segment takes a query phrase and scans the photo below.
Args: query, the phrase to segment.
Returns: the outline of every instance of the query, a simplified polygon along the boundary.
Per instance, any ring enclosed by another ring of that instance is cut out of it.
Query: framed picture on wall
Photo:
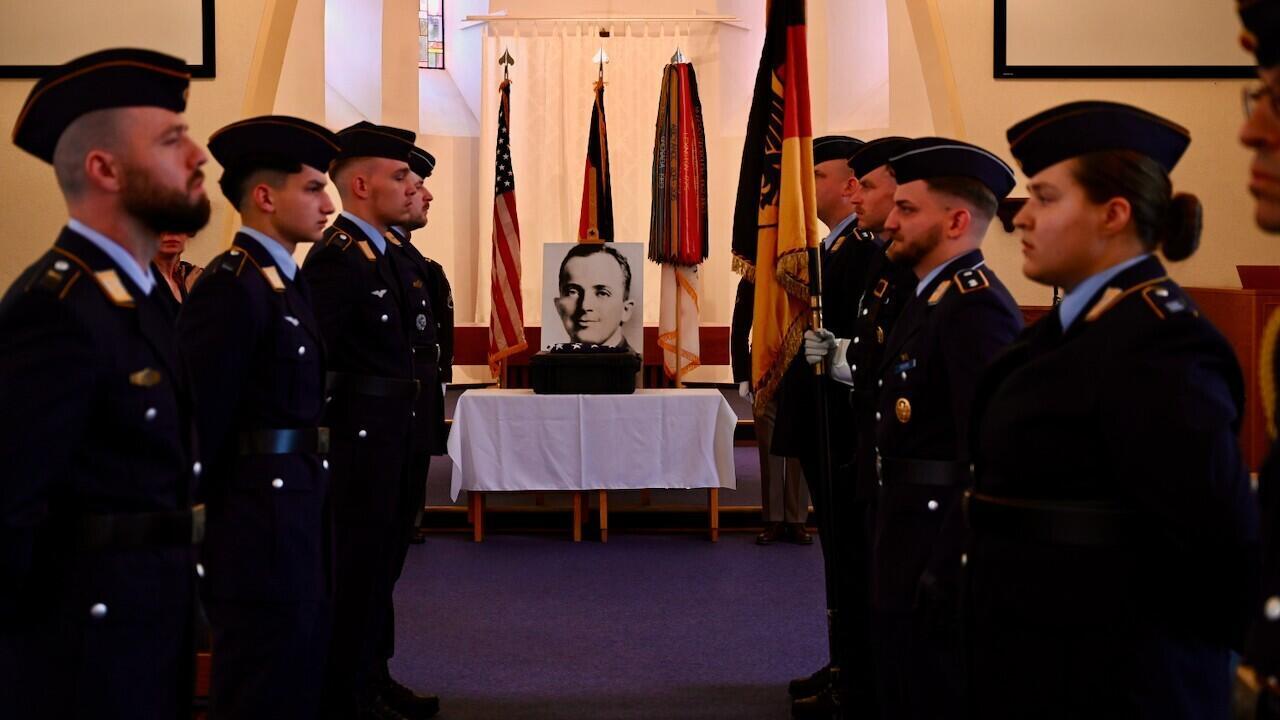
[[[1240,26],[1234,3],[1194,0],[995,0],[994,77],[998,79],[1038,78],[1061,79],[1081,78],[1206,79],[1249,78],[1257,76],[1253,58],[1239,46]]]
[[[215,77],[215,0],[130,0],[126,2],[104,2],[100,0],[60,0],[54,3],[24,2],[6,2],[0,5],[0,78],[40,78],[51,68],[88,53],[114,47],[134,47],[154,50],[185,59],[193,77],[210,78]]]

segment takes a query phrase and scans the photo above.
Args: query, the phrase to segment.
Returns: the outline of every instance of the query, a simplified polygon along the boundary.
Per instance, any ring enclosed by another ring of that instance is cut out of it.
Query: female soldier
[[[1186,129],[1128,105],[1083,101],[1055,108],[1016,124],[1008,132],[1012,152],[1030,179],[1030,199],[1014,220],[1022,235],[1025,275],[1038,283],[1065,287],[1065,299],[992,364],[979,388],[974,431],[975,484],[966,501],[972,540],[967,556],[972,694],[976,718],[1225,718],[1230,700],[1229,651],[1241,632],[1251,580],[1257,520],[1236,438],[1243,409],[1241,370],[1231,348],[1154,256],[1156,250],[1174,262],[1191,256],[1200,241],[1201,207],[1195,196],[1173,193],[1168,175],[1191,141]]]

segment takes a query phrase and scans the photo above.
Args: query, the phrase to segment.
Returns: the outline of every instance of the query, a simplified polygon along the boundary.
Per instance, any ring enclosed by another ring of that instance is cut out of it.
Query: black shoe
[[[830,673],[830,665],[826,665],[809,676],[790,681],[788,688],[789,695],[793,698],[803,698],[816,695],[829,686],[831,678]]]
[[[789,523],[787,526],[787,538],[790,543],[801,545],[811,545],[813,541],[812,535],[807,532],[803,524],[799,523]]]
[[[416,545],[420,545],[425,543],[425,532],[419,528],[415,528],[410,537],[410,543]]]
[[[785,531],[783,524],[776,522],[771,522],[766,524],[764,530],[757,537],[755,542],[759,545],[768,545],[780,540],[784,537]]]
[[[433,717],[439,712],[439,698],[434,695],[422,695],[399,683],[388,676],[382,689],[380,698],[398,714],[411,720],[420,720]]]
[[[830,720],[834,718],[842,718],[839,698],[832,688],[828,687],[814,695],[793,700],[791,710],[792,717],[798,720]]]
[[[364,706],[359,709],[356,716],[357,720],[410,720],[390,706],[383,697],[379,696],[367,705]]]

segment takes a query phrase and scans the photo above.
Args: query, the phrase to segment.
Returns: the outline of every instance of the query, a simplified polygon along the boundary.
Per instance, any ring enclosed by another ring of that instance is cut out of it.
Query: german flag
[[[592,113],[585,171],[578,240],[582,242],[609,242],[614,239],[613,216],[606,120],[604,102],[604,82],[602,78],[595,83],[595,96]]]
[[[807,66],[805,0],[771,0],[767,6],[766,36],[747,127],[734,220],[732,244],[734,270],[753,280],[755,288],[752,334],[752,382],[757,410],[768,404],[781,378],[799,348],[809,323],[809,282],[808,250],[819,245],[817,224]]]

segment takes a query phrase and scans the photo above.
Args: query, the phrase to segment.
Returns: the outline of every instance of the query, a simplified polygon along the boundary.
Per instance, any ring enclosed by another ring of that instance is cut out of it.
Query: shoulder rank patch
[[[343,251],[351,244],[352,238],[346,233],[339,231],[330,236],[327,244],[338,244]]]
[[[951,280],[946,280],[938,286],[928,300],[928,305],[931,306],[936,305],[947,292],[953,283]]]
[[[1188,306],[1185,300],[1176,293],[1172,292],[1167,288],[1159,285],[1146,287],[1142,291],[1143,297],[1147,304],[1160,320],[1164,320],[1170,315],[1186,311]]]
[[[238,248],[232,247],[223,257],[217,268],[218,270],[232,272],[238,276],[248,258],[247,254]]]
[[[376,256],[374,252],[367,241],[361,240],[356,243],[361,251],[368,261],[372,262],[376,261]]]
[[[957,273],[954,277],[956,286],[962,294],[976,291],[984,289],[990,286],[989,280],[980,268],[968,268]]]
[[[111,269],[95,272],[94,277],[100,287],[110,300],[117,306],[131,308],[135,306],[134,300],[115,271]]]
[[[272,289],[279,294],[285,292],[285,286],[277,268],[273,266],[260,267],[260,271]]]
[[[1084,320],[1092,322],[1114,307],[1124,298],[1137,293],[1141,293],[1157,316],[1164,320],[1165,313],[1155,306],[1152,300],[1148,295],[1148,291],[1154,293],[1157,289],[1165,293],[1163,297],[1157,296],[1157,300],[1165,300],[1173,295],[1165,288],[1157,287],[1161,283],[1167,281],[1169,277],[1165,276],[1144,282],[1124,290],[1113,287],[1108,287],[1098,301],[1086,315]],[[1181,305],[1180,310],[1186,309],[1185,303],[1179,300],[1175,305]]]
[[[877,298],[882,298],[889,288],[889,283],[887,279],[881,278],[878,282],[872,294]]]
[[[875,234],[868,230],[857,228],[855,230],[855,234],[858,239],[864,241],[873,241],[875,238]]]
[[[74,268],[67,260],[59,259],[52,262],[46,270],[33,284],[48,292],[57,294],[58,299],[64,299],[72,287],[82,274],[80,268]]]

